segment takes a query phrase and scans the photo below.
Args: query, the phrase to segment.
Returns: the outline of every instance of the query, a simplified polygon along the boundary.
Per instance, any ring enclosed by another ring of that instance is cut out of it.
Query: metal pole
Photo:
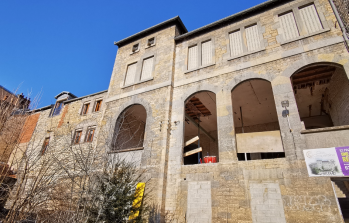
[[[291,129],[289,118],[289,114],[287,114],[287,119],[290,131],[291,132],[293,132],[292,127]],[[286,107],[285,109],[287,110]]]
[[[242,126],[242,133],[244,133],[244,126],[242,112],[242,108],[240,105],[241,122]],[[247,161],[247,153],[244,153],[245,157],[245,161]]]
[[[198,148],[200,148],[200,115],[196,116],[198,117],[198,136],[199,138],[198,143]],[[198,152],[198,164],[200,164],[200,152]]]

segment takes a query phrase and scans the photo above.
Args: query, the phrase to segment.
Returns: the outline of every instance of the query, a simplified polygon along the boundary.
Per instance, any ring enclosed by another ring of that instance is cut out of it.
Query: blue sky
[[[245,1],[229,0],[204,1],[189,0],[164,1],[154,0],[150,1],[88,0],[49,0],[1,0],[0,5],[0,84],[10,90],[14,90],[20,87],[17,93],[23,92],[27,96],[30,92],[32,97],[41,93],[41,98],[38,107],[46,106],[55,102],[54,96],[63,91],[69,91],[79,97],[107,89],[114,64],[117,48],[113,43],[154,25],[179,15],[186,27],[190,31],[263,2],[265,0],[251,0]]]

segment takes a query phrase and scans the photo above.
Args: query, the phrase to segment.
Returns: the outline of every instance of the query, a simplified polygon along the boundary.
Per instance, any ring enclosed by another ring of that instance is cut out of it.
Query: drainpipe
[[[333,0],[329,0],[331,6],[333,10],[340,27],[343,33],[343,36],[345,40],[347,49],[349,52],[348,46],[349,48],[349,39],[347,35],[345,27],[342,20],[334,3]]]

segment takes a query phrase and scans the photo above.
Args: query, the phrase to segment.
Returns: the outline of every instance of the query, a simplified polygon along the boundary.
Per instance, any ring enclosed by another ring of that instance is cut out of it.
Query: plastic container
[[[204,162],[207,163],[216,163],[216,156],[205,156],[204,158]]]

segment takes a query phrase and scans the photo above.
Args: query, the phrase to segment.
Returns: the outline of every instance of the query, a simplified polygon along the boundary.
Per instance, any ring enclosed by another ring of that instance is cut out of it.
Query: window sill
[[[325,29],[309,34],[302,36],[300,36],[296,38],[290,40],[282,41],[279,43],[282,45],[290,43],[296,41],[306,38],[316,35],[330,31],[330,28],[326,28],[328,29]]]
[[[130,55],[132,55],[137,53],[141,50],[138,49],[138,50],[130,53]]]
[[[188,70],[184,72],[185,74],[188,73],[201,69],[206,68],[212,66],[216,65],[214,64],[216,63],[212,63],[207,65],[202,66],[189,70]]]
[[[145,148],[143,147],[136,147],[138,148],[133,148],[120,150],[114,151],[109,151],[108,154],[119,153],[128,152],[142,150]]]
[[[153,80],[155,78],[151,77],[153,78],[149,78],[144,80],[139,81],[139,82],[127,85],[126,85],[120,88],[122,89],[132,86],[143,83],[149,81]]]
[[[349,125],[346,125],[342,126],[329,127],[314,129],[307,130],[303,130],[302,129],[301,134],[307,134],[321,132],[326,132],[337,131],[349,129]]]
[[[265,48],[261,48],[261,49],[253,51],[251,51],[235,56],[231,57],[226,60],[230,61],[231,60],[240,58],[248,55],[260,52],[265,50]]]
[[[151,47],[155,46],[155,44],[151,44],[153,45],[147,46],[146,45],[145,49],[151,48]]]

